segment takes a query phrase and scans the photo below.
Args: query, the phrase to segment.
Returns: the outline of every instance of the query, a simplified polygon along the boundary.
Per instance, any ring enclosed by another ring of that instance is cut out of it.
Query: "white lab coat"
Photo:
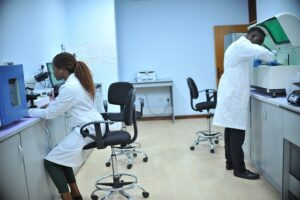
[[[89,137],[83,138],[79,131],[81,126],[89,122],[97,120],[102,120],[102,116],[98,112],[95,105],[94,100],[91,99],[89,95],[81,85],[79,81],[74,74],[71,74],[66,81],[64,85],[61,86],[59,90],[59,94],[54,101],[52,101],[46,109],[29,109],[29,115],[33,117],[37,117],[45,119],[52,119],[60,115],[64,114],[66,119],[67,126],[68,126],[67,130],[71,130],[71,132],[56,146],[49,152],[45,159],[58,164],[70,167],[74,167],[82,165],[85,157],[86,152],[82,149],[84,146],[92,141]],[[104,126],[102,126],[102,133],[104,133]]]
[[[224,72],[220,80],[218,89],[217,108],[216,106],[213,122],[214,125],[224,127],[246,130],[248,119],[249,100],[250,94],[250,83],[249,79],[250,75],[250,70],[253,64],[253,59],[258,58],[269,62],[274,60],[274,54],[263,47],[259,45],[251,43],[246,37],[243,36],[229,46],[225,53],[224,62]]]

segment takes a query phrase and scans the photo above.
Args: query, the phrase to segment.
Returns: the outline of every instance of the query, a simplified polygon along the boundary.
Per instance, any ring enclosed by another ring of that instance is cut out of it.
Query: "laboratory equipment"
[[[300,90],[296,90],[294,91],[290,94],[289,95],[287,99],[288,102],[294,105],[299,106],[300,106]]]
[[[292,90],[290,94],[288,95],[287,100],[290,103],[297,106],[300,106],[300,82],[294,82],[293,85],[294,85],[296,89]]]
[[[25,88],[23,70],[23,65],[7,65],[5,66],[0,66],[0,78],[1,82],[0,87],[0,97],[1,101],[0,106],[0,127],[8,125],[15,121],[16,121],[27,115],[27,105],[26,101]]]
[[[40,73],[34,76],[34,79],[38,82],[40,82],[46,80],[48,77],[48,72],[40,72]]]
[[[144,70],[146,71],[141,71],[137,73],[136,81],[139,82],[151,81],[155,81],[156,79],[156,75],[155,71],[148,71]]]
[[[258,90],[265,92],[275,97],[279,94],[284,94],[285,92],[286,82],[294,76],[300,69],[300,20],[294,15],[290,13],[280,13],[275,16],[263,21],[250,26],[249,28],[255,27],[259,27],[263,29],[266,35],[263,45],[267,48],[277,52],[276,58],[277,62],[281,65],[275,66],[261,65],[257,67],[252,67],[252,74],[250,86]]]
[[[51,85],[54,89],[54,93],[55,97],[58,95],[58,91],[60,86],[64,84],[65,80],[64,82],[64,79],[59,80],[58,81],[54,75],[54,72],[52,63],[46,63],[47,69],[48,69],[49,77]]]

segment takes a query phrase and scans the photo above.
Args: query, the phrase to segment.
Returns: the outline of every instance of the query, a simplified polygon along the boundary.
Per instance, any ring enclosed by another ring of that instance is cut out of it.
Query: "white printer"
[[[145,70],[146,71],[141,71],[137,73],[136,80],[137,82],[141,82],[154,81],[156,80],[156,75],[155,71],[151,71]]]
[[[263,21],[250,26],[249,28],[256,26],[261,28],[265,31],[266,35],[263,45],[271,50],[276,50],[277,53],[276,58],[278,63],[281,63],[281,65],[275,66],[269,66],[263,65],[256,67],[252,67],[251,87],[261,91],[266,92],[270,94],[274,97],[278,94],[284,94],[286,82],[290,79],[294,77],[298,70],[300,72],[300,20],[294,15],[290,13],[280,13],[275,16]]]

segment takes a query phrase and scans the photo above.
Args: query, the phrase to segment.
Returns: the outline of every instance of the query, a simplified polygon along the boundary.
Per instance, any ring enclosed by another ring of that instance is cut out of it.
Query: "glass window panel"
[[[290,42],[288,38],[280,24],[276,18],[274,17],[262,23],[261,26],[262,26],[267,29],[272,38],[276,44],[290,43],[288,42]]]

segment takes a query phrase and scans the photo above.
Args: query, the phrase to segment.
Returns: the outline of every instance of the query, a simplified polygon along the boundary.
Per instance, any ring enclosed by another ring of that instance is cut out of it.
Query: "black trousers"
[[[244,159],[244,155],[242,147],[243,144],[245,139],[245,130],[236,129],[230,128],[225,127],[225,152],[226,164],[232,166],[234,171],[237,172],[244,172],[246,171]]]
[[[77,182],[76,181],[75,176],[72,168],[70,167],[63,166],[49,161],[48,160],[44,160],[44,164],[46,169],[47,170],[49,175],[54,183],[59,192],[60,193],[64,193],[69,192],[69,189],[68,184]]]

